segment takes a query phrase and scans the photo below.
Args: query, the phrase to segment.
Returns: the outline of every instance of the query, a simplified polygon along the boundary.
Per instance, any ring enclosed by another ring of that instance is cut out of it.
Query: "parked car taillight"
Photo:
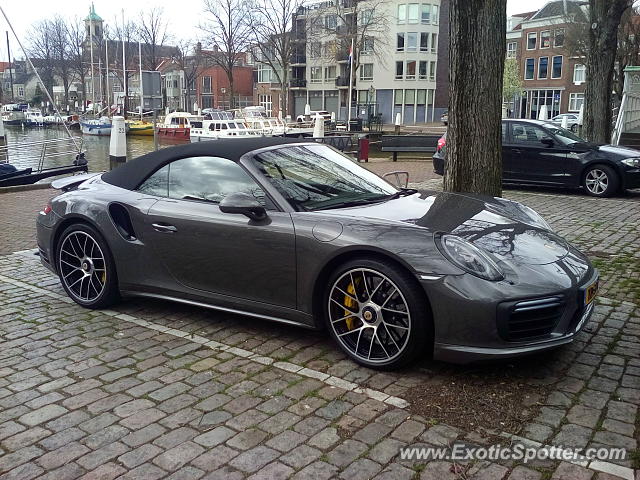
[[[42,212],[45,215],[49,214],[52,210],[52,208],[50,204],[47,204],[43,207]]]

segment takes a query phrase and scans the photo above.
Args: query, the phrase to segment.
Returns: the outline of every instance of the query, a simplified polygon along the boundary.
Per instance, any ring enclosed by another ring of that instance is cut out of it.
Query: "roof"
[[[130,161],[103,175],[102,180],[113,185],[130,190],[136,189],[149,175],[170,162],[181,158],[205,156],[214,156],[228,159],[236,162],[247,153],[261,148],[292,143],[301,143],[299,139],[276,137],[257,137],[245,139],[221,139],[194,143],[166,148],[146,154]]]
[[[535,14],[530,20],[539,20],[552,17],[563,16],[568,16],[579,15],[582,19],[586,20],[582,6],[588,3],[582,0],[551,0]]]
[[[103,20],[100,16],[96,14],[94,4],[92,3],[89,11],[89,15],[84,19],[87,21],[103,21]]]

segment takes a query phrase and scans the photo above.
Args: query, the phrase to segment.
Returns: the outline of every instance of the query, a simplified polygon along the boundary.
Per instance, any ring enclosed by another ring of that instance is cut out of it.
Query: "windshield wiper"
[[[386,197],[388,200],[400,198],[401,196],[405,196],[412,195],[419,192],[418,191],[418,190],[410,188],[402,188],[397,191],[397,192]]]

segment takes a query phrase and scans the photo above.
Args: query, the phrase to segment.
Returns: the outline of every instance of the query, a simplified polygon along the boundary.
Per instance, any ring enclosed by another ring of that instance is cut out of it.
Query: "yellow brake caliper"
[[[345,309],[345,316],[350,315],[356,309],[357,303],[351,296],[345,295],[344,298],[344,306],[353,310],[349,310]],[[355,318],[353,316],[345,320],[346,324],[348,330],[352,330],[354,327],[354,322]],[[347,289],[347,293],[356,298],[356,292],[353,283],[349,283]]]

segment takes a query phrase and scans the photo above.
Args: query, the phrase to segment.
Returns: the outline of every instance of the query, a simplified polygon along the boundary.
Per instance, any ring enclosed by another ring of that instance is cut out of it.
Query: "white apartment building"
[[[434,105],[438,50],[440,14],[440,0],[428,0],[412,3],[405,0],[336,0],[342,3],[324,2],[311,5],[301,10],[294,23],[294,37],[299,39],[301,47],[292,68],[291,94],[294,117],[304,112],[304,106],[308,103],[312,110],[325,110],[335,113],[337,119],[346,121],[348,108],[349,74],[349,52],[343,36],[340,41],[335,39],[350,22],[356,22],[359,41],[356,46],[352,104],[352,117],[367,118],[369,114],[380,114],[385,123],[393,122],[397,113],[401,114],[404,125],[437,120]]]

